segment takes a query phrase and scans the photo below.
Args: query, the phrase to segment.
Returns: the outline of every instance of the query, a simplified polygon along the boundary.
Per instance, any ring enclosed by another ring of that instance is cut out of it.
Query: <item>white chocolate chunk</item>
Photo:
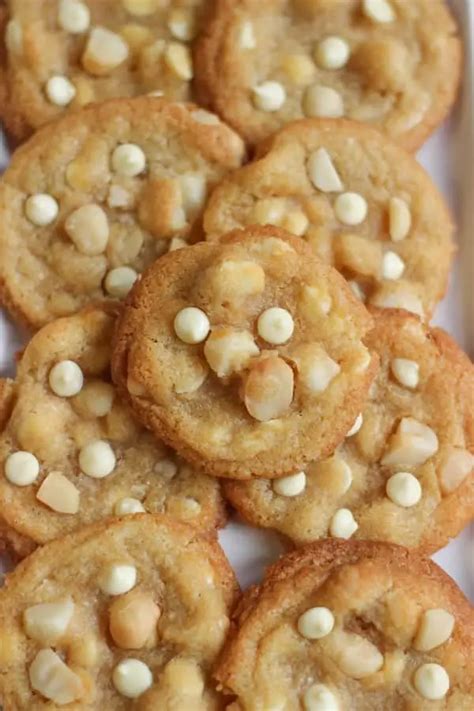
[[[405,201],[399,198],[395,197],[390,199],[389,206],[389,233],[392,241],[396,242],[401,241],[407,237],[410,231],[412,222],[410,209]]]
[[[48,99],[54,105],[62,107],[66,106],[72,102],[76,94],[76,89],[74,85],[66,76],[57,75],[50,78],[45,85],[45,92]]]
[[[61,28],[72,34],[80,34],[86,31],[90,24],[90,13],[89,9],[85,3],[78,0],[60,0],[58,15],[58,22]]]
[[[79,511],[80,493],[76,486],[63,475],[59,472],[53,471],[45,478],[36,494],[37,500],[44,504],[54,511],[66,514],[75,514]]]
[[[417,478],[408,472],[398,472],[389,478],[386,485],[386,492],[388,497],[392,502],[401,507],[408,508],[413,506],[420,502],[422,494],[422,488]]]
[[[341,370],[340,366],[321,348],[316,345],[313,349],[309,344],[306,348],[303,346],[295,357],[301,382],[312,393],[323,393]]]
[[[371,299],[372,304],[381,308],[392,308],[403,309],[424,318],[424,310],[423,305],[419,297],[414,292],[410,290],[403,284],[396,284],[390,283],[390,288],[385,290],[382,286]],[[393,287],[398,285],[398,289]]]
[[[362,6],[364,14],[370,19],[378,23],[392,23],[395,19],[395,13],[392,6],[388,0],[362,0]]]
[[[129,658],[121,661],[115,668],[112,675],[113,684],[118,692],[123,696],[133,699],[140,696],[152,686],[153,682],[153,676],[151,671],[145,663],[137,659]]]
[[[101,591],[108,595],[115,596],[125,594],[135,587],[137,580],[137,571],[135,566],[127,564],[112,564],[100,573],[98,580],[98,585]]]
[[[418,651],[425,652],[430,651],[443,644],[451,637],[454,628],[455,620],[454,616],[445,610],[440,608],[428,609],[422,616],[419,627],[412,647]]]
[[[12,19],[7,22],[5,30],[5,45],[8,51],[13,54],[21,54],[23,47],[23,30],[21,24],[17,21]]]
[[[253,25],[251,21],[247,20],[241,24],[239,31],[239,47],[242,49],[254,49],[257,45]]]
[[[174,8],[170,13],[168,20],[168,27],[173,37],[179,40],[186,42],[192,40],[196,33],[196,28],[193,15],[192,15],[191,11],[185,8]]]
[[[414,361],[402,358],[393,358],[390,364],[391,371],[398,382],[405,387],[412,389],[415,389],[419,383],[419,365]]]
[[[259,317],[257,323],[257,328],[259,336],[268,343],[275,345],[280,345],[286,342],[292,337],[294,329],[294,323],[292,315],[285,309],[278,307],[271,307],[262,312]]]
[[[192,57],[189,47],[183,44],[176,42],[170,42],[167,46],[164,55],[165,62],[169,69],[180,79],[184,81],[190,81],[194,76]]]
[[[382,278],[389,280],[397,280],[402,276],[405,270],[405,263],[398,254],[392,251],[386,251],[382,260]]]
[[[401,420],[396,432],[390,439],[388,449],[382,460],[382,465],[389,467],[415,467],[424,463],[438,451],[438,439],[434,431],[426,425],[410,417]]]
[[[292,475],[273,480],[273,490],[279,495],[287,497],[293,497],[298,495],[304,491],[306,487],[306,475],[303,471]]]
[[[115,298],[122,299],[126,297],[132,288],[138,277],[138,273],[133,268],[125,266],[114,268],[107,273],[104,283],[104,288],[109,295]]]
[[[206,197],[207,189],[207,185],[205,177],[202,173],[197,172],[191,173],[184,173],[179,176],[179,181],[181,190],[182,202],[185,213],[193,215],[203,207]]]
[[[7,457],[5,461],[4,468],[5,476],[10,483],[21,487],[31,485],[38,477],[40,469],[39,461],[32,453],[25,451],[17,451]]]
[[[299,617],[297,627],[300,634],[307,639],[320,639],[328,635],[333,629],[335,621],[333,613],[327,607],[315,607],[309,609]]]
[[[208,317],[201,309],[194,307],[185,307],[178,312],[174,320],[174,330],[178,338],[185,343],[190,344],[195,344],[203,342],[208,336],[210,329],[210,323]]]
[[[338,196],[335,201],[334,206],[335,214],[339,221],[346,225],[353,226],[361,224],[366,218],[368,210],[368,206],[364,197],[357,193],[347,192]]]
[[[348,539],[356,532],[359,527],[351,511],[346,508],[341,508],[334,514],[330,522],[329,532],[332,537]]]
[[[265,225],[266,224],[279,225],[284,217],[286,209],[286,201],[282,198],[272,197],[274,198],[266,198],[256,201],[253,212],[252,220],[259,224]]]
[[[220,118],[215,114],[209,111],[200,108],[195,110],[191,112],[191,118],[198,123],[203,125],[214,126],[220,124]]]
[[[80,450],[79,457],[79,465],[82,472],[88,476],[99,479],[103,478],[111,474],[115,468],[116,462],[116,458],[113,450],[109,443],[103,440],[95,440],[86,445]]]
[[[303,236],[307,230],[310,222],[302,210],[294,210],[286,213],[281,222],[281,226],[297,236]]]
[[[112,154],[111,162],[113,170],[119,175],[127,177],[134,177],[143,172],[146,168],[146,157],[144,152],[138,145],[131,143],[118,145],[114,150]]]
[[[311,180],[315,187],[325,193],[334,192],[339,192],[343,190],[343,185],[329,154],[324,148],[320,148],[309,155],[307,163],[308,173]]]
[[[37,226],[45,226],[54,222],[58,215],[59,210],[59,206],[56,200],[49,194],[38,194],[30,196],[26,201],[25,206],[25,212],[26,216],[31,223]]]
[[[418,693],[424,698],[430,700],[438,700],[444,698],[449,690],[450,686],[450,679],[445,669],[441,665],[434,663],[428,663],[420,666],[416,671],[414,675],[414,685]]]
[[[127,44],[121,36],[103,27],[95,27],[91,30],[82,58],[82,63],[86,71],[94,76],[103,76],[110,73],[127,59],[129,55],[129,48]]]
[[[252,335],[249,331],[241,330],[237,330],[230,327],[222,326],[214,328],[204,346],[204,356],[211,369],[220,377],[225,377],[242,370],[247,364],[250,358],[257,356],[260,352],[258,347],[255,343]]]
[[[304,711],[340,711],[341,708],[335,695],[328,687],[322,684],[314,684],[305,691],[303,698]]]
[[[50,700],[60,706],[68,704],[80,699],[84,693],[83,685],[80,677],[71,670],[53,650],[49,649],[42,649],[38,653],[29,668],[29,676],[31,687],[45,698]]]
[[[141,502],[137,499],[130,497],[126,497],[119,500],[115,505],[114,509],[114,513],[116,516],[120,516],[138,513],[142,513],[146,511]]]
[[[343,673],[354,679],[361,679],[377,672],[384,666],[384,657],[375,645],[366,638],[356,634],[349,634],[335,656],[335,661]]]
[[[244,386],[244,401],[248,413],[258,421],[265,422],[281,417],[287,412],[293,399],[294,385],[294,377],[292,368],[282,359],[274,356],[259,360],[251,369]]]
[[[458,488],[465,479],[474,469],[474,456],[468,450],[457,447],[449,447],[443,454],[438,475],[442,492],[445,496]]]
[[[252,89],[254,106],[259,109],[266,112],[273,112],[277,111],[282,107],[286,100],[286,92],[283,86],[279,82],[273,81],[266,81]]]
[[[65,633],[71,621],[74,611],[74,601],[69,597],[65,599],[55,602],[37,604],[25,610],[23,616],[23,623],[26,635],[30,638],[44,645],[55,645],[58,641]]]
[[[318,84],[313,84],[307,88],[304,94],[302,107],[304,114],[308,117],[333,118],[341,118],[344,114],[344,106],[343,99],[340,93],[330,87],[323,86]]]
[[[79,252],[89,256],[94,256],[104,252],[108,242],[109,236],[109,226],[107,216],[105,212],[99,205],[93,204],[89,204],[81,207],[72,212],[65,221],[65,230]]]
[[[319,43],[315,52],[315,58],[317,63],[321,68],[329,70],[336,70],[345,66],[349,60],[350,52],[350,48],[346,40],[338,36],[328,36]]]
[[[121,0],[122,4],[127,12],[133,16],[144,17],[152,14],[162,7],[164,6],[163,0]]]
[[[57,395],[61,397],[71,397],[78,394],[81,390],[83,386],[84,378],[81,368],[73,361],[69,360],[64,360],[53,366],[49,373],[48,379],[51,390]]]
[[[347,432],[346,437],[350,437],[354,435],[361,429],[363,422],[363,417],[362,413],[359,413],[356,418],[353,425],[349,431]]]

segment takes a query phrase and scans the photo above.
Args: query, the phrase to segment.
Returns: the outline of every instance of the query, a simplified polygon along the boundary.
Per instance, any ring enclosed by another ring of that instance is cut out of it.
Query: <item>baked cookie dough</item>
[[[370,542],[342,542],[326,540],[286,556],[268,571],[263,583],[245,594],[235,616],[235,625],[217,668],[216,676],[226,692],[237,696],[231,711],[253,711],[257,709],[277,709],[281,711],[370,711],[374,709],[416,711],[443,709],[447,711],[471,711],[474,705],[474,675],[472,661],[474,649],[474,621],[470,604],[448,575],[431,561],[397,546]]]
[[[242,140],[214,116],[192,104],[173,104],[161,99],[137,98],[110,101],[67,116],[58,123],[45,127],[16,153],[0,184],[0,297],[15,316],[36,329],[57,317],[70,314],[91,301],[106,298],[122,299],[139,274],[162,253],[182,246],[201,237],[200,217],[207,192],[231,169],[240,166],[244,152]]]
[[[338,273],[316,259],[305,243],[279,228],[254,226],[228,235],[220,244],[203,243],[165,255],[151,267],[132,291],[117,327],[112,367],[114,379],[129,399],[138,418],[184,457],[214,475],[241,479],[282,476],[307,462],[331,453],[347,432],[364,403],[376,370],[376,361],[361,341],[371,325],[371,317]]]
[[[0,509],[0,535],[20,557],[33,547],[64,535],[87,524],[115,516],[138,512],[165,513],[210,532],[225,523],[225,508],[218,483],[214,478],[195,472],[133,420],[129,407],[121,401],[110,381],[110,351],[116,308],[110,307],[89,307],[76,315],[55,321],[38,332],[27,346],[19,362],[15,381],[0,381]]]
[[[194,528],[162,515],[143,514],[104,524],[96,524],[38,549],[7,577],[5,588],[0,591],[0,701],[5,711],[39,711],[63,707],[94,711],[189,709],[195,711],[221,711],[225,706],[210,677],[210,669],[223,644],[229,625],[229,612],[237,591],[234,575],[217,541],[200,535]]]
[[[204,227],[208,240],[215,240],[228,230],[254,223],[280,225],[304,238],[320,258],[336,267],[350,282],[357,295],[369,303],[382,307],[397,307],[429,316],[445,291],[454,248],[452,219],[443,198],[427,174],[414,158],[369,127],[355,122],[313,119],[294,122],[259,147],[256,160],[225,178],[210,198],[204,214]]]
[[[375,313],[375,327],[364,342],[379,356],[380,366],[368,400],[345,441],[329,459],[308,466],[304,471],[276,481],[225,482],[225,493],[241,514],[253,524],[277,529],[300,545],[326,536],[387,541],[431,552],[446,545],[474,516],[474,369],[469,359],[444,331],[426,327],[414,316],[401,311]]]
[[[455,23],[443,0],[216,0],[212,16],[207,21],[195,50],[197,100],[216,109],[251,145],[262,140],[288,122],[302,117],[319,118],[347,118],[372,124],[410,151],[417,149],[447,115],[456,97],[462,66],[461,44]]]
[[[6,0],[7,18],[3,24],[2,40],[5,56],[0,56],[3,66],[0,70],[6,101],[0,105],[0,112],[8,128],[16,138],[23,138],[39,127],[71,110],[76,110],[88,104],[118,97],[130,97],[152,93],[181,101],[191,98],[190,83],[194,73],[191,46],[199,28],[206,5],[205,0]]]

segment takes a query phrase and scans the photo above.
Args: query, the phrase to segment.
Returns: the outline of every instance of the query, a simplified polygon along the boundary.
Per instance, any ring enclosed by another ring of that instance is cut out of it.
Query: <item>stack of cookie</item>
[[[35,332],[18,358],[16,378],[0,380],[0,547],[21,561],[0,592],[0,701],[5,711],[25,711],[55,708],[154,711],[369,711],[375,708],[471,710],[474,706],[474,620],[470,604],[450,578],[425,556],[446,545],[474,515],[474,367],[451,337],[428,323],[446,288],[454,248],[452,220],[441,195],[411,154],[445,117],[455,99],[462,59],[456,28],[443,0],[8,0],[3,11],[4,43],[0,55],[0,111],[11,138],[22,141],[0,183],[0,299],[13,318]],[[242,594],[215,534],[226,522],[230,505],[250,524],[278,531],[291,551],[268,570],[263,583]]]

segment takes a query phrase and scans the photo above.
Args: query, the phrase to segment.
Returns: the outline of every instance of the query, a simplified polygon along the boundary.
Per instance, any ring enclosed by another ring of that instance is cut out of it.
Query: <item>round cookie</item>
[[[57,317],[70,314],[93,300],[124,297],[139,273],[162,253],[182,246],[201,237],[200,217],[206,194],[229,170],[240,165],[244,152],[242,140],[215,117],[191,104],[173,104],[160,99],[139,98],[115,100],[87,108],[41,130],[15,154],[0,184],[0,297],[16,317],[37,328]]]
[[[417,149],[447,115],[456,97],[461,73],[461,45],[456,26],[444,0],[268,0],[216,0],[215,8],[195,48],[196,86],[198,101],[215,109],[251,144],[257,143],[290,121],[300,118],[347,118],[372,124],[410,151]]]
[[[225,706],[210,677],[210,669],[223,644],[229,624],[229,612],[238,590],[232,570],[216,540],[201,536],[194,528],[160,515],[143,514],[103,524],[96,524],[38,549],[7,577],[5,588],[0,591],[0,701],[5,711],[35,711],[63,707],[106,711],[172,709],[192,709],[196,711],[221,711]]]
[[[235,624],[216,670],[216,677],[226,692],[237,697],[231,711],[252,711],[256,709],[278,709],[282,711],[332,711],[384,709],[470,711],[474,703],[474,674],[472,664],[474,648],[474,625],[471,605],[449,577],[431,561],[397,546],[370,542],[342,542],[326,540],[289,554],[268,570],[264,582],[246,593],[235,614]]]
[[[18,364],[16,380],[0,382],[0,407],[3,414],[0,430],[0,521],[0,534],[19,556],[25,555],[35,544],[43,544],[83,526],[114,516],[145,511],[152,513],[163,512],[210,532],[224,524],[226,517],[219,484],[215,479],[196,472],[178,458],[133,419],[129,407],[120,400],[110,380],[110,349],[117,308],[92,306],[75,315],[55,321],[38,332],[27,346]]]
[[[331,457],[306,468],[305,473],[277,481],[225,482],[225,493],[241,514],[253,524],[274,528],[288,536],[299,545],[327,536],[387,541],[431,552],[446,545],[474,516],[474,369],[469,359],[444,331],[426,327],[414,316],[401,311],[375,313],[375,327],[365,340],[366,345],[380,357],[380,368],[361,416],[357,418],[350,435]]]
[[[443,198],[427,174],[414,158],[370,127],[350,121],[309,119],[292,123],[260,146],[255,161],[226,177],[214,192],[206,206],[203,225],[208,239],[214,240],[231,229],[254,223],[278,224],[303,237],[323,260],[335,266],[350,282],[357,295],[369,303],[382,307],[398,307],[429,316],[445,292],[454,246],[453,237],[454,225]]]
[[[206,0],[6,0],[8,17],[3,24],[2,38],[4,47],[2,82],[6,100],[1,106],[0,112],[8,128],[16,138],[23,138],[39,127],[71,110],[76,110],[88,104],[118,97],[132,97],[151,93],[182,101],[191,98],[190,82],[193,76],[191,44],[198,31],[206,5]]]
[[[277,227],[255,227],[229,234],[220,244],[202,243],[166,255],[152,265],[132,291],[117,327],[112,369],[114,379],[129,398],[137,417],[187,459],[214,475],[242,479],[283,476],[311,460],[327,455],[341,441],[365,401],[377,364],[361,340],[372,324],[369,314],[337,272],[317,260],[304,242]]]

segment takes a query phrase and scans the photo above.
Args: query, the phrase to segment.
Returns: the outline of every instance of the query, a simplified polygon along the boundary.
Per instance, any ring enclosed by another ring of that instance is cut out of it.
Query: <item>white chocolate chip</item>
[[[4,468],[5,476],[10,483],[21,487],[30,485],[37,479],[40,470],[40,466],[37,458],[32,453],[25,451],[17,451],[7,457],[5,461]]]
[[[36,226],[45,226],[54,222],[57,217],[59,210],[59,206],[56,200],[51,195],[45,194],[38,194],[30,196],[26,201],[25,206],[25,213],[29,221]]]
[[[382,264],[382,278],[389,280],[397,280],[402,276],[405,270],[405,264],[398,254],[392,251],[386,251],[383,257]]]
[[[333,629],[335,621],[333,613],[327,607],[315,607],[309,609],[299,617],[297,624],[298,632],[304,637],[311,640],[320,639],[328,635]]]
[[[277,479],[273,481],[273,490],[279,495],[287,497],[293,497],[302,493],[306,487],[306,475],[303,471],[292,475]]]
[[[241,25],[239,31],[239,47],[242,49],[254,49],[257,45],[252,22],[246,19]]]
[[[184,8],[175,8],[170,13],[168,20],[168,27],[173,37],[186,42],[192,40],[196,32],[196,28],[193,15],[190,11]]]
[[[126,497],[119,500],[115,505],[114,509],[114,513],[116,516],[120,516],[138,513],[142,513],[146,511],[141,502],[137,499],[130,497]]]
[[[363,417],[362,413],[359,413],[356,418],[353,425],[349,431],[347,432],[346,437],[350,437],[354,435],[361,429],[363,422]]]
[[[177,77],[185,81],[190,81],[193,77],[194,74],[193,69],[192,56],[189,47],[183,44],[176,42],[170,42],[167,46],[164,55],[165,62],[169,69],[171,69]]]
[[[309,155],[307,163],[308,173],[311,180],[315,187],[325,193],[334,192],[339,192],[343,190],[343,185],[329,154],[324,148],[320,148]]]
[[[42,696],[60,706],[68,704],[79,699],[83,696],[84,690],[81,678],[71,670],[53,650],[49,649],[42,649],[37,654],[29,668],[29,677],[31,686],[33,690],[39,692]]]
[[[291,314],[285,309],[278,307],[271,307],[262,312],[258,318],[257,327],[258,333],[261,338],[272,345],[280,345],[286,342],[292,337],[294,329],[294,322]]]
[[[71,621],[74,611],[74,603],[70,597],[60,601],[38,604],[26,609],[23,616],[23,622],[26,635],[30,638],[44,645],[55,645],[58,641],[65,633]]]
[[[203,342],[208,336],[210,329],[210,325],[208,317],[201,309],[194,307],[185,307],[176,314],[174,321],[174,329],[178,338],[185,343],[190,344],[195,344]]]
[[[444,698],[449,690],[450,686],[450,680],[445,668],[438,664],[434,663],[428,663],[420,666],[416,671],[414,675],[414,685],[419,694],[424,698],[430,700],[438,700]]]
[[[242,370],[247,364],[251,358],[259,355],[259,347],[255,344],[253,336],[249,331],[241,330],[237,330],[230,327],[222,326],[213,329],[204,346],[204,356],[211,369],[220,377],[225,377]]]
[[[79,465],[82,472],[90,477],[100,479],[110,475],[115,468],[116,464],[116,458],[113,450],[109,443],[103,440],[95,440],[86,445],[80,450],[79,457]]]
[[[382,459],[382,465],[389,467],[415,467],[424,463],[438,451],[438,439],[434,431],[426,425],[412,418],[407,417],[402,419],[395,433],[390,439],[387,452]]]
[[[132,699],[140,696],[152,686],[153,682],[153,676],[151,671],[145,663],[137,659],[129,658],[121,661],[115,668],[112,675],[113,683],[116,689],[121,695]]]
[[[409,472],[398,472],[389,478],[386,485],[386,492],[388,497],[392,502],[401,507],[408,508],[416,505],[420,501],[422,494],[422,488],[417,478]]]
[[[294,376],[292,368],[282,359],[276,356],[260,359],[251,369],[244,384],[244,401],[248,413],[258,421],[265,422],[281,417],[287,412],[293,399],[294,385]]]
[[[133,268],[125,266],[114,268],[107,273],[104,283],[104,288],[109,295],[115,298],[121,299],[125,298],[135,283],[138,277],[137,273]]]
[[[84,377],[81,368],[73,361],[69,360],[65,360],[58,363],[52,367],[49,373],[48,379],[51,390],[57,395],[61,397],[71,397],[78,394],[82,389],[84,381]]]
[[[129,57],[129,48],[127,44],[121,36],[103,27],[95,27],[91,30],[82,58],[82,63],[87,72],[95,76],[100,76],[107,75],[124,62]]]
[[[406,202],[399,198],[395,197],[390,199],[389,206],[389,233],[392,241],[397,242],[406,238],[410,231],[411,227],[411,212]]]
[[[451,637],[454,628],[455,620],[454,616],[445,610],[440,608],[428,609],[422,616],[419,627],[412,647],[418,651],[425,652],[430,651],[443,644]]]
[[[340,706],[336,697],[332,691],[326,686],[322,684],[314,684],[306,690],[303,697],[303,701],[304,711],[340,711]]]
[[[80,493],[76,486],[71,482],[61,473],[53,471],[45,478],[36,494],[37,500],[44,504],[54,511],[66,514],[75,514],[79,511]]]
[[[62,107],[66,106],[72,102],[76,94],[76,89],[73,83],[65,76],[56,75],[50,78],[47,82],[45,88],[45,92],[48,99],[54,105]]]
[[[94,256],[104,252],[108,242],[109,236],[109,226],[107,216],[105,212],[99,205],[93,204],[89,204],[80,207],[71,213],[65,221],[65,230],[79,252],[89,256]]]
[[[207,185],[205,177],[202,173],[197,172],[193,173],[184,173],[179,176],[179,181],[181,190],[182,202],[185,213],[193,215],[203,207],[206,197],[207,189]]]
[[[315,58],[318,65],[323,69],[334,70],[344,67],[348,62],[350,54],[350,49],[347,41],[340,37],[336,36],[329,36],[320,42],[317,47],[315,53]]]
[[[343,99],[340,93],[332,88],[316,84],[314,84],[306,89],[303,99],[303,108],[304,114],[308,117],[335,118],[341,118],[344,114],[344,106]]]
[[[335,201],[334,208],[336,216],[341,223],[352,226],[361,224],[366,218],[368,210],[368,206],[364,197],[357,193],[347,192],[338,196]]]
[[[283,86],[279,82],[273,81],[266,81],[259,85],[254,87],[252,91],[254,105],[259,109],[266,112],[273,112],[277,111],[282,107],[286,100],[286,92]]]
[[[398,382],[405,387],[412,389],[415,389],[419,383],[419,365],[414,361],[402,358],[393,358],[390,364],[391,371]]]
[[[197,109],[192,111],[190,115],[193,120],[200,124],[205,125],[213,126],[218,125],[220,121],[219,117],[215,114],[206,110],[202,109]]]
[[[154,641],[156,624],[160,616],[160,609],[150,594],[139,590],[135,590],[114,600],[109,610],[109,631],[116,645],[122,649],[139,649]]]
[[[143,172],[146,168],[146,157],[144,151],[138,145],[131,143],[118,145],[113,151],[111,161],[113,170],[119,175],[127,177],[134,177]]]
[[[468,450],[456,447],[450,447],[443,455],[440,466],[439,477],[442,494],[446,495],[458,488],[464,480],[474,469],[474,457]]]
[[[78,0],[60,0],[58,15],[58,22],[61,28],[72,34],[80,34],[86,31],[90,24],[90,13],[89,9],[85,3]]]
[[[115,596],[125,594],[135,587],[137,580],[137,571],[135,566],[126,564],[114,564],[107,567],[99,576],[98,581],[98,585],[101,591],[108,595]]]
[[[364,14],[370,19],[378,23],[392,23],[395,19],[395,13],[390,3],[386,0],[364,0],[362,5]]]
[[[7,22],[5,33],[5,45],[8,51],[13,54],[20,54],[23,49],[23,30],[21,24],[17,21],[12,19]]]
[[[330,522],[329,532],[332,537],[348,539],[356,532],[359,526],[355,520],[351,511],[345,507],[336,511]]]

